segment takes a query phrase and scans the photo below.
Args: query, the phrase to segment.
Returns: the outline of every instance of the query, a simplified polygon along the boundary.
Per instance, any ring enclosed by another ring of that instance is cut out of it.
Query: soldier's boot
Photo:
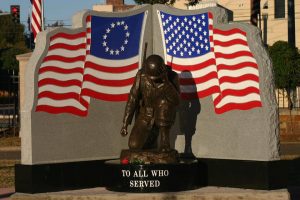
[[[164,127],[160,127],[159,131],[161,139],[160,142],[160,146],[159,151],[164,152],[170,151],[171,150],[170,145],[169,132],[170,134],[170,127],[168,127],[162,126]]]
[[[189,158],[194,159],[195,157],[192,151],[191,140],[192,138],[187,135],[186,136],[185,141],[185,145],[184,154],[182,156],[186,158]]]
[[[191,141],[192,138],[187,134],[185,136],[185,146],[184,153],[187,154],[192,154],[192,150]]]

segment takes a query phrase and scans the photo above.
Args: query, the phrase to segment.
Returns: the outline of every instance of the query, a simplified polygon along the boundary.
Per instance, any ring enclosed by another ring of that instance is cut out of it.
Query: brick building
[[[260,7],[260,14],[257,19],[257,24],[260,29],[261,27],[263,38],[269,46],[275,42],[280,40],[287,41],[288,39],[288,0],[260,0],[260,4],[256,5],[251,3],[254,0],[203,0],[197,5],[193,7],[186,6],[188,0],[177,0],[173,7],[184,9],[194,9],[219,5],[232,11],[233,13],[233,21],[251,23],[251,14],[253,14],[253,5]],[[300,48],[300,1],[295,1],[295,29],[296,47]]]

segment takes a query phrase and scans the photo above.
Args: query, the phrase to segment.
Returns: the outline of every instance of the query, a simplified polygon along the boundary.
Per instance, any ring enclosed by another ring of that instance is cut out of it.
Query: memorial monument
[[[125,136],[128,134],[127,129],[128,124],[131,124],[134,114],[136,117],[129,139],[129,151],[123,151],[121,155],[121,160],[126,159],[132,160],[137,159],[147,162],[157,163],[164,162],[177,162],[177,151],[173,150],[171,152],[170,141],[170,130],[175,120],[176,114],[176,108],[179,104],[180,96],[178,75],[174,72],[167,69],[162,58],[157,55],[151,55],[146,60],[143,69],[138,72],[135,78],[135,81],[130,91],[130,94],[126,106],[123,121],[123,125],[121,131],[121,135]],[[159,147],[157,150],[157,137],[160,137]],[[135,153],[135,158],[131,155]]]
[[[115,13],[98,12],[87,10],[74,15],[73,28],[62,28],[48,29],[38,34],[36,47],[26,68],[25,87],[25,104],[21,114],[22,156],[21,164],[16,166],[16,191],[30,193],[79,188],[109,186],[108,180],[117,180],[117,178],[129,178],[117,186],[118,190],[134,188],[136,192],[145,191],[156,191],[183,190],[205,185],[265,189],[282,187],[286,183],[280,182],[281,178],[277,176],[279,155],[278,115],[277,111],[271,62],[262,42],[259,30],[255,27],[242,23],[228,24],[226,10],[219,8],[209,8],[197,10],[179,10],[163,5],[142,5],[128,11]],[[158,173],[165,179],[154,179],[146,185],[135,180],[151,174],[139,170],[135,173],[128,174],[129,167],[139,167],[141,163],[132,166],[128,152],[149,150],[153,148],[163,155],[173,152],[172,160],[154,163],[160,159],[142,161]],[[176,163],[177,151],[195,159],[199,162],[185,163],[191,168],[180,167],[180,162]],[[119,164],[111,163],[111,170],[121,170],[118,174],[108,175],[104,162],[115,158]],[[127,135],[127,127],[136,114],[136,118],[132,130],[128,126],[129,138],[120,136],[120,127],[123,123],[122,134]],[[169,188],[162,187],[173,178],[176,183],[194,183],[185,187],[170,184]],[[128,164],[122,166],[119,161],[121,151],[128,148],[129,139],[129,151],[123,151],[121,160],[128,157]],[[175,175],[176,169],[194,172],[189,174]],[[150,90],[135,91],[138,83],[140,89],[149,86]],[[164,169],[166,165],[174,165],[175,171]],[[144,66],[142,55],[148,57]],[[178,82],[176,76],[172,71],[178,74]],[[157,136],[160,143],[156,143]],[[259,171],[262,175],[256,176]]]

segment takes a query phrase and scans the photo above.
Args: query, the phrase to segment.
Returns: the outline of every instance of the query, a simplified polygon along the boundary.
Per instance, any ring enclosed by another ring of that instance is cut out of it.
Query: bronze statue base
[[[173,192],[196,189],[202,186],[207,185],[206,180],[207,180],[206,176],[207,172],[203,166],[195,159],[187,159],[183,160],[179,160],[177,163],[167,164],[121,164],[119,160],[109,160],[105,162],[104,174],[105,174],[103,181],[106,189],[113,191],[124,192],[151,193],[156,192]]]
[[[128,150],[122,150],[120,158],[121,163],[127,162],[131,164],[162,164],[177,163],[178,161],[179,156],[177,151],[173,149],[169,151],[165,152],[161,152],[156,150],[132,150],[126,149]]]

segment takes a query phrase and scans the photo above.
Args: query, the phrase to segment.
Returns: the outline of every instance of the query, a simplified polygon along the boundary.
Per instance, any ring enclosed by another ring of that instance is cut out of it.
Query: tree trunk
[[[293,121],[292,116],[293,102],[291,96],[291,92],[292,90],[287,88],[286,91],[287,91],[288,105],[290,121],[290,126],[291,134],[293,134]]]

